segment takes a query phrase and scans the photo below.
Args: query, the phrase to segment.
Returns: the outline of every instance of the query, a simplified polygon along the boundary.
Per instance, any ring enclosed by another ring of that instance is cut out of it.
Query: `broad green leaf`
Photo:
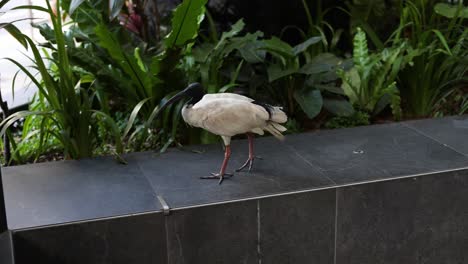
[[[323,104],[323,100],[320,91],[316,89],[312,89],[308,88],[305,87],[304,89],[296,90],[294,94],[294,97],[301,107],[302,109],[310,119],[312,119],[319,114],[322,108]]]
[[[316,74],[330,71],[334,69],[334,65],[326,64],[328,63],[315,62],[311,62],[306,64],[297,72],[310,75],[312,74]]]
[[[456,16],[462,18],[468,18],[468,7],[466,7],[462,5],[461,6],[448,4],[449,3],[437,3],[434,7],[434,11],[438,14],[448,18],[453,18]]]
[[[447,52],[447,54],[451,56],[452,54],[451,49],[449,47],[446,39],[443,35],[439,30],[434,29],[434,30],[431,31],[434,32],[444,47],[446,52]]]
[[[136,91],[140,99],[141,98],[147,98],[152,96],[152,87],[158,81],[150,75],[152,74],[148,74],[141,69],[136,58],[131,55],[126,53],[125,51],[120,45],[113,34],[109,30],[105,24],[100,24],[96,27],[95,32],[99,39],[99,44],[108,51],[108,53],[130,77],[134,83],[138,88]]]
[[[150,100],[152,98],[146,98],[138,103],[134,108],[132,111],[130,116],[127,122],[127,125],[122,136],[122,138],[125,138],[132,127],[138,114],[140,110],[146,102]]]
[[[171,32],[167,35],[164,41],[166,48],[171,48],[182,47],[187,43],[193,41],[197,36],[199,27],[204,17],[206,0],[184,0],[173,12],[172,24],[172,28]]]
[[[328,85],[324,84],[314,84],[313,87],[322,91],[326,91],[331,93],[341,95],[346,95],[341,87],[337,87],[331,84]]]
[[[353,107],[350,102],[346,100],[332,99],[324,99],[323,103],[323,107],[328,111],[338,116],[351,116],[355,111]]]
[[[213,50],[215,46],[214,44],[205,42],[193,48],[193,54],[195,61],[200,63],[207,62],[205,61],[209,58],[208,57]]]
[[[310,62],[304,65],[299,71],[300,72],[306,74],[314,74],[331,71],[335,71],[335,70],[342,62],[342,60],[331,53],[321,53],[313,58]]]
[[[5,24],[0,24],[0,30],[2,27],[22,45],[27,49],[28,47],[27,41],[26,41],[25,37],[17,27],[12,24],[9,23]]]
[[[287,43],[283,41],[276,37],[272,37],[271,39],[265,40],[263,41],[264,45],[261,49],[263,49],[273,54],[274,55],[285,58],[291,58],[295,57],[295,55],[293,51],[293,48]]]
[[[217,44],[214,49],[218,49],[223,45],[225,44],[225,41],[231,38],[232,38],[242,31],[245,25],[245,24],[242,19],[240,19],[233,25],[232,25],[230,30],[222,34],[221,38]]]
[[[292,74],[297,73],[297,70],[292,68],[284,69],[279,65],[277,64],[273,64],[267,68],[268,77],[268,81],[271,82]]]
[[[262,45],[263,44],[259,41],[254,40],[252,41],[247,43],[243,46],[238,49],[243,59],[245,59],[248,63],[252,64],[256,63],[260,63],[264,62],[266,53],[264,50],[259,49]]]
[[[301,53],[305,51],[312,45],[317,43],[321,41],[322,37],[318,36],[314,36],[301,43],[297,45],[293,48],[293,52],[296,56]]]

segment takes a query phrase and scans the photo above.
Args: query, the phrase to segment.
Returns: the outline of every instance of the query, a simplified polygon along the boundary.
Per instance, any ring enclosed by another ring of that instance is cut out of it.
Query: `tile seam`
[[[12,259],[13,263],[14,264],[16,263],[16,259],[15,246],[13,241],[13,237],[14,233],[12,231],[8,230],[6,231],[9,232],[9,237],[11,249],[10,255]]]
[[[402,126],[407,128],[429,139],[441,145],[450,149],[458,154],[459,154],[465,157],[468,157],[468,154],[463,153],[459,151],[450,145],[446,143],[444,143],[426,133],[416,128],[404,123],[402,123]]]
[[[169,252],[170,254],[169,247],[169,236],[168,232],[169,234],[168,223],[168,218],[166,217],[164,217],[164,221],[166,237],[166,256],[167,264],[171,263],[170,262],[170,256]]]
[[[261,217],[260,208],[260,200],[257,200],[257,248],[258,264],[262,264],[262,260],[261,245],[261,220],[260,215]]]
[[[286,145],[293,153],[305,162],[310,166],[319,172],[320,172],[320,176],[324,177],[325,178],[330,181],[333,185],[337,185],[337,183],[325,174],[323,169],[315,165],[309,161],[298,152],[294,147],[290,145]]]
[[[335,213],[334,234],[334,251],[333,256],[334,262],[332,263],[336,264],[337,262],[337,244],[338,226],[338,194],[339,188],[336,188],[335,191]]]

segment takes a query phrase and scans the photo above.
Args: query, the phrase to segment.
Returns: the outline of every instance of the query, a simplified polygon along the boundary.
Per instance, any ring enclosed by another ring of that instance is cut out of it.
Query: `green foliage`
[[[236,86],[237,76],[244,61],[250,63],[263,62],[265,54],[263,52],[256,50],[258,43],[258,39],[264,35],[261,32],[251,33],[238,37],[239,33],[243,30],[245,24],[243,20],[239,20],[232,26],[230,31],[224,32],[219,40],[214,43],[207,42],[193,49],[193,58],[195,62],[197,75],[199,74],[201,83],[206,88],[208,93],[215,93],[220,91],[224,92]],[[233,75],[225,79],[222,69],[228,58],[233,60],[229,62],[237,65]],[[237,56],[228,57],[235,52]]]
[[[378,49],[382,49],[385,47],[383,39],[387,39],[390,31],[391,33],[391,28],[398,23],[399,4],[400,0],[393,0],[389,1],[385,0],[351,0],[346,2],[347,9],[341,9],[350,16],[350,33],[355,34],[358,27],[362,29],[367,35],[371,41],[372,44]]]
[[[460,1],[459,5],[452,5],[445,3],[437,3],[434,7],[434,11],[438,14],[448,18],[455,18],[457,17],[468,18],[468,7],[463,6],[463,1]]]
[[[460,105],[460,109],[458,114],[460,115],[468,113],[468,95],[465,95],[463,98],[463,99]]]
[[[327,52],[333,52],[336,54],[340,54],[340,52],[337,48],[337,45],[344,31],[343,29],[339,29],[335,30],[325,19],[325,17],[332,8],[322,10],[322,1],[309,1],[315,4],[314,8],[309,8],[308,0],[302,0],[302,2],[307,19],[308,23],[308,29],[305,33],[300,30],[304,39],[307,39],[313,36],[319,36],[321,45],[314,45],[308,48],[308,54],[313,57],[322,53]]]
[[[335,104],[326,104],[331,107],[337,109],[333,106],[339,105],[342,109],[349,109],[349,107],[341,107],[344,104],[348,104],[343,100],[339,100],[342,92],[335,84],[337,77],[335,73],[336,69],[344,65],[342,60],[329,53],[325,53],[317,55],[309,53],[309,47],[310,47],[320,42],[321,37],[314,36],[299,44],[293,47],[279,39],[275,37],[263,41],[263,46],[260,47],[272,56],[272,61],[267,67],[268,80],[271,84],[272,88],[271,94],[284,98],[281,103],[286,106],[289,116],[295,116],[299,115],[296,105],[311,119],[318,115],[322,109],[324,102],[322,94],[325,91],[335,96]],[[350,112],[342,114],[350,114]]]
[[[368,113],[361,111],[356,111],[350,116],[339,116],[331,118],[330,120],[325,123],[325,128],[330,129],[346,128],[351,127],[361,126],[370,124],[370,117]]]
[[[70,63],[67,49],[70,43],[66,41],[62,26],[61,11],[58,1],[54,12],[48,0],[46,8],[35,6],[22,6],[15,9],[35,9],[48,14],[53,26],[54,44],[51,48],[53,57],[47,59],[43,58],[35,43],[25,34],[12,34],[19,42],[26,41],[33,54],[32,61],[42,80],[38,80],[32,72],[15,60],[7,58],[24,72],[38,88],[45,102],[45,108],[32,111],[20,111],[10,116],[0,124],[1,128],[0,135],[4,135],[8,127],[24,117],[35,116],[41,118],[39,130],[40,137],[39,152],[49,138],[54,138],[60,142],[61,148],[63,148],[65,157],[70,158],[80,158],[92,156],[94,149],[100,140],[96,133],[99,126],[106,126],[109,134],[113,139],[118,153],[122,153],[122,143],[116,125],[110,116],[94,107],[102,103],[98,95],[98,91],[94,90],[88,78],[77,73]],[[26,137],[30,137],[37,132],[29,131]],[[51,61],[48,66],[45,61]],[[49,70],[55,68],[56,72]]]
[[[385,49],[378,53],[370,54],[367,45],[366,35],[359,27],[353,41],[354,45],[353,56],[354,67],[349,71],[338,70],[338,74],[342,79],[343,82],[342,87],[345,93],[353,104],[359,109],[367,112],[374,116],[379,114],[387,105],[391,106],[394,117],[397,119],[401,118],[400,95],[396,83],[397,73],[405,67],[408,59],[404,55],[406,44],[403,43],[397,46]]]
[[[42,154],[47,154],[53,152],[63,153],[63,148],[59,140],[51,134],[47,133],[41,133],[41,127],[52,128],[56,125],[49,119],[45,119],[39,115],[29,115],[24,121],[22,125],[22,132],[19,133],[16,146],[13,151],[12,156],[16,163],[23,163],[27,161],[37,161]],[[29,107],[30,111],[47,111],[47,104],[39,92],[34,98]]]
[[[142,39],[135,39],[133,34],[121,26],[110,21],[105,20],[103,16],[96,12],[96,6],[100,5],[101,0],[95,0],[84,3],[77,8],[72,17],[75,23],[75,38],[84,42],[80,48],[71,50],[73,63],[84,68],[95,75],[96,83],[124,109],[117,109],[131,112],[123,137],[130,141],[135,143],[134,148],[140,149],[149,135],[156,133],[156,138],[161,142],[174,141],[177,129],[180,124],[179,119],[180,114],[176,111],[172,113],[172,108],[168,109],[163,121],[139,123],[134,122],[140,120],[149,120],[155,110],[167,96],[184,87],[187,83],[181,65],[181,61],[196,39],[199,27],[204,17],[206,0],[185,0],[174,10],[172,20],[171,29],[163,41],[150,48]],[[90,23],[90,19],[82,19],[93,16],[97,18]],[[157,132],[154,128],[156,126],[160,128]]]
[[[175,47],[181,47],[192,41],[197,37],[198,33],[198,28],[204,17],[206,0],[185,0],[173,11],[172,26],[172,30],[165,39],[165,43],[166,47],[170,48]]]
[[[407,56],[412,58],[412,63],[398,74],[398,81],[406,110],[406,115],[410,117],[427,117],[433,114],[441,101],[447,93],[466,84],[466,74],[468,67],[468,51],[466,41],[468,34],[463,17],[445,18],[437,14],[437,10],[428,15],[427,10],[413,2],[406,2],[400,21],[400,25],[391,41],[396,44],[405,40],[412,46],[407,49]],[[432,8],[431,4],[425,8]]]

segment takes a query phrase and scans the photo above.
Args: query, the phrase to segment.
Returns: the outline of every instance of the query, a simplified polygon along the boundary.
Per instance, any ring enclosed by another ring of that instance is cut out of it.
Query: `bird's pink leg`
[[[228,163],[231,154],[231,150],[230,145],[227,145],[225,148],[225,154],[223,162],[219,173],[210,173],[213,175],[209,176],[204,176],[199,178],[204,179],[219,179],[219,184],[221,184],[224,179],[225,175],[226,176],[230,177],[234,175],[226,173],[225,173]]]
[[[248,140],[249,146],[249,156],[245,163],[242,166],[236,170],[237,172],[243,170],[248,164],[249,168],[248,171],[250,172],[252,168],[255,157],[254,155],[253,142],[253,136],[251,133],[247,133]]]

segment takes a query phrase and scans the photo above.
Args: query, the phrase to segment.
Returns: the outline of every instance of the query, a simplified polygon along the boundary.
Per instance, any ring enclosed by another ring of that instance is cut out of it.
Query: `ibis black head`
[[[159,113],[163,111],[166,107],[180,100],[185,97],[189,97],[190,99],[191,100],[187,103],[192,105],[194,104],[201,100],[204,95],[205,94],[202,86],[198,83],[192,83],[183,90],[176,94],[171,98],[164,103],[160,108],[158,112],[159,117]]]
[[[192,98],[191,103],[193,104],[199,101],[205,95],[204,90],[200,83],[196,83],[198,82],[188,85],[183,91],[185,95]]]

